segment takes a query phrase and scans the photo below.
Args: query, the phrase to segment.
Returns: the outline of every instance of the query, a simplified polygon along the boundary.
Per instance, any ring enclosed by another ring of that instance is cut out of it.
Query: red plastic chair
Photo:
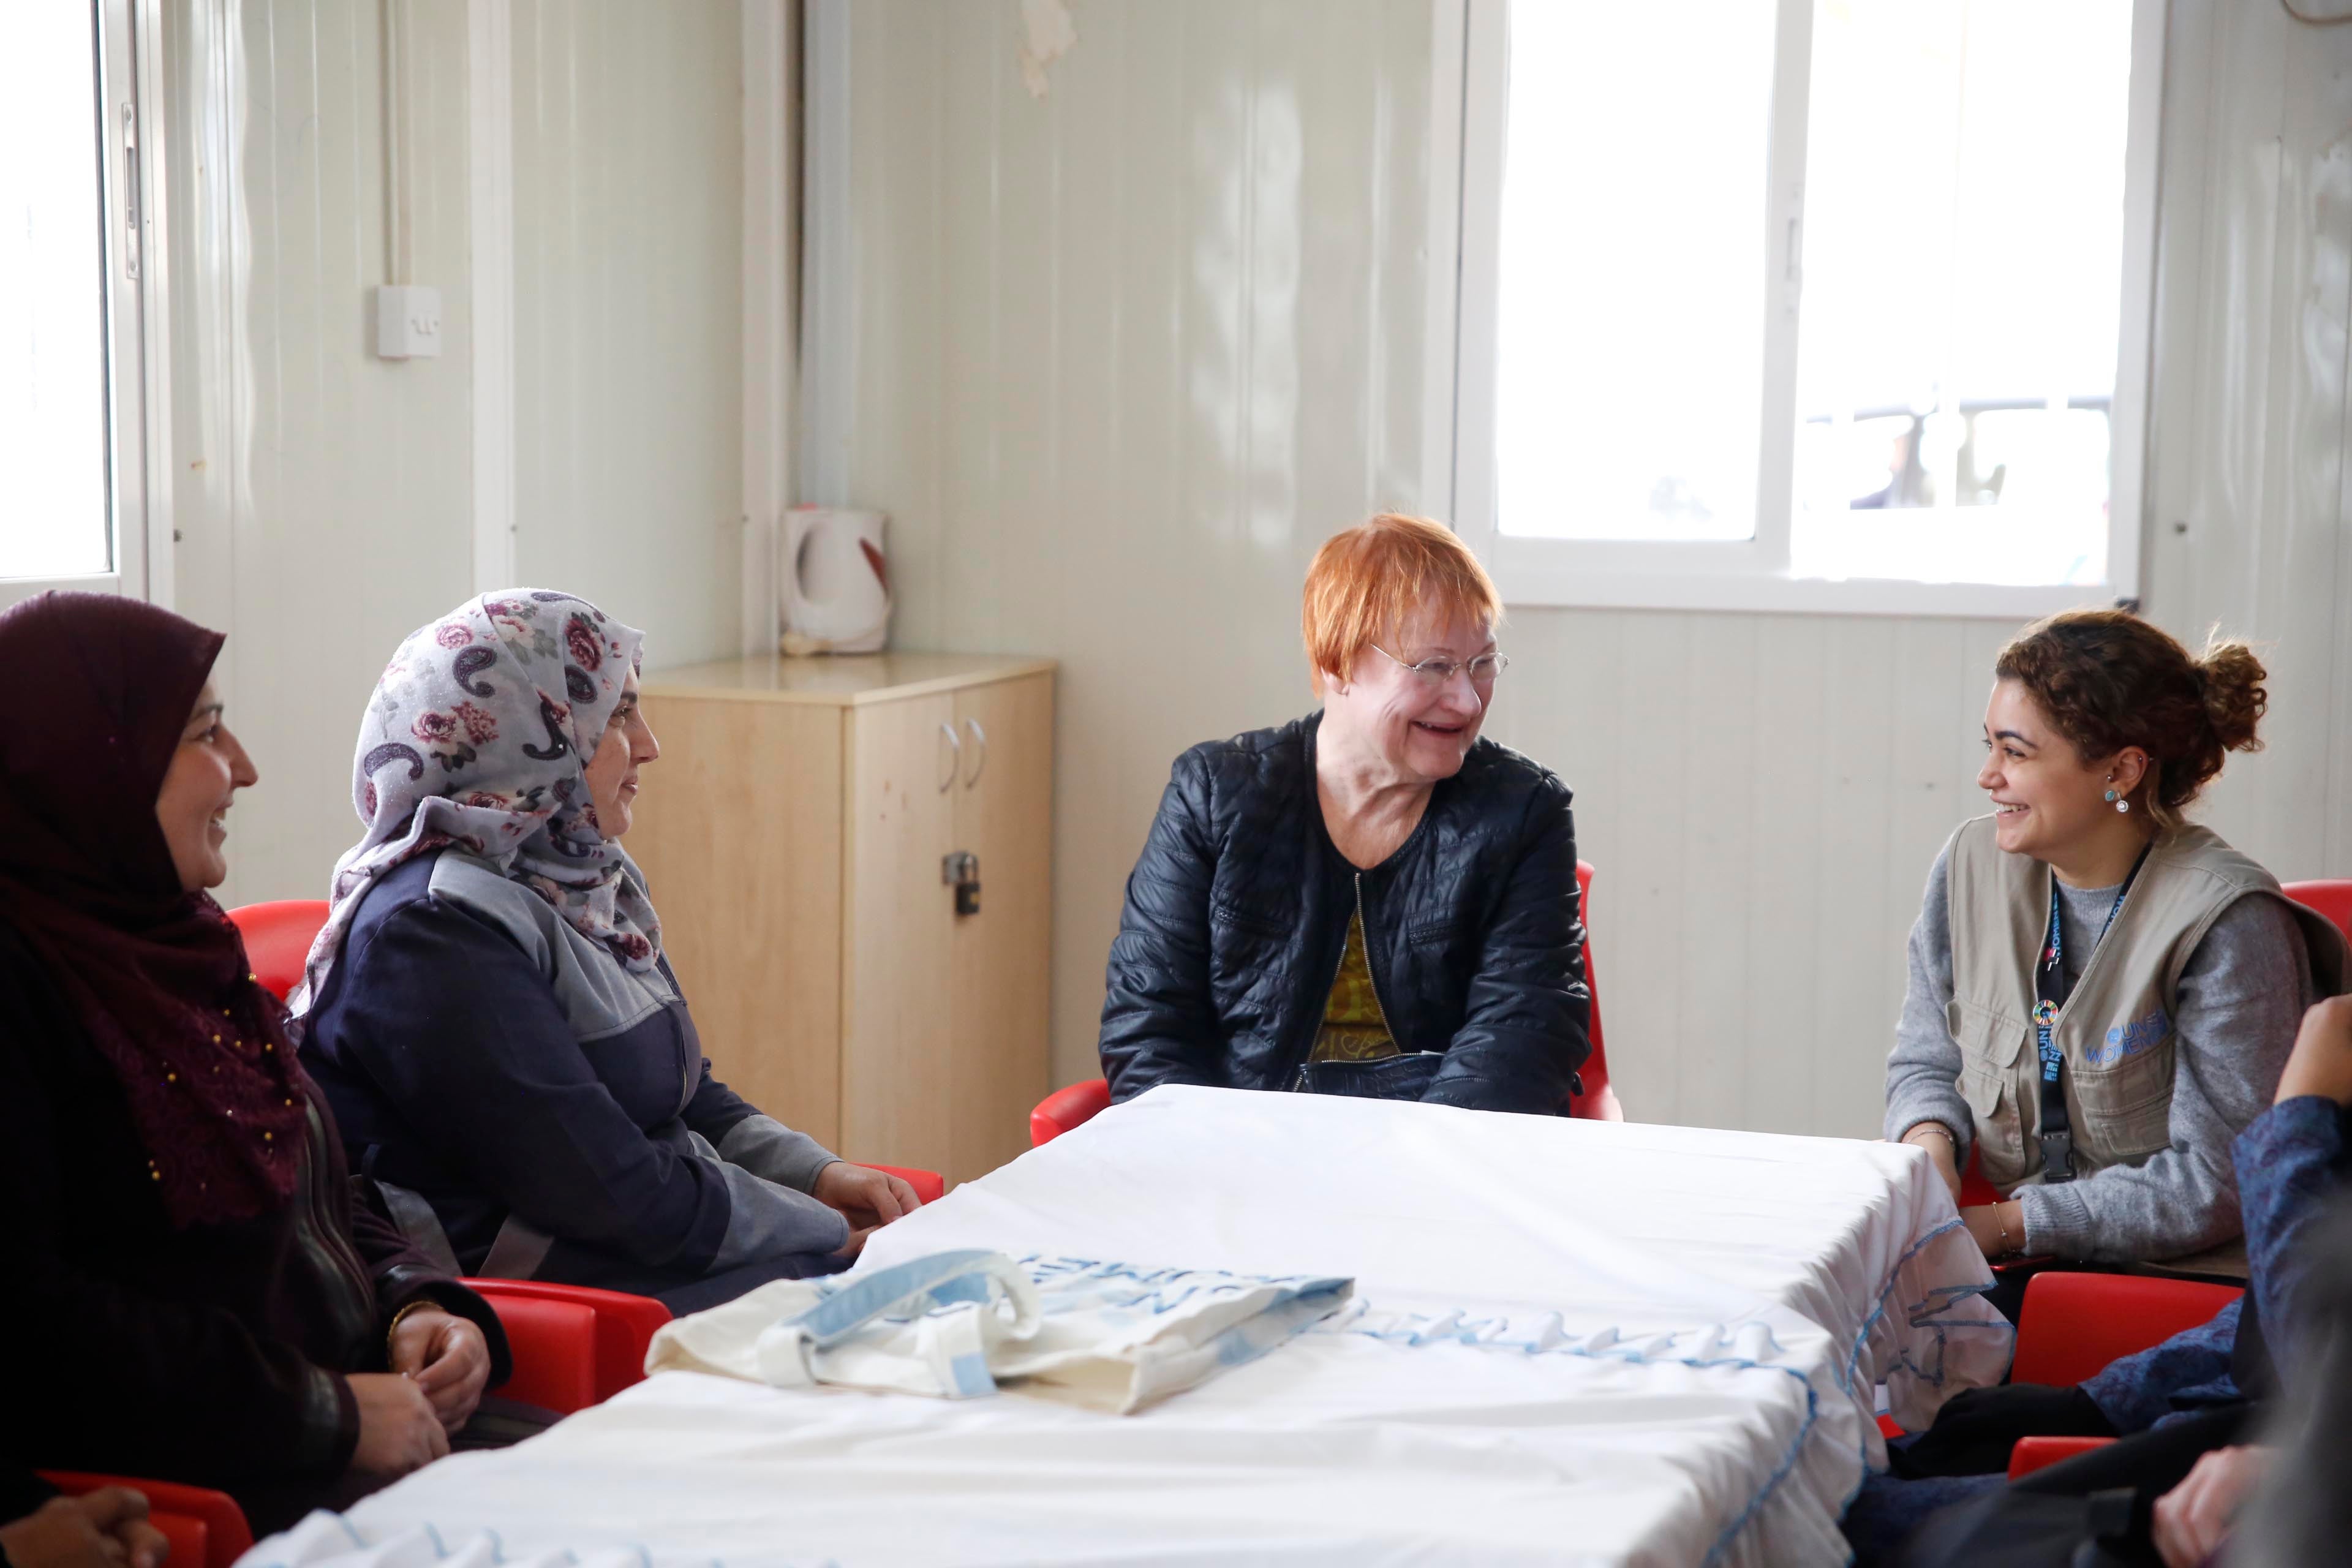
[[[2144,1351],[2179,1332],[2202,1324],[2243,1293],[2238,1288],[2153,1277],[2044,1271],[2029,1280],[2021,1309],[2011,1374],[2013,1382],[2067,1386],[2080,1384],[2119,1358]],[[2013,1447],[2008,1475],[2013,1480],[2114,1441],[2107,1437],[2022,1437]]]
[[[490,1302],[506,1331],[514,1363],[514,1374],[498,1394],[565,1415],[590,1406],[642,1380],[645,1357],[653,1334],[672,1318],[668,1309],[654,1299],[609,1290],[540,1281],[478,1278],[462,1281]]]
[[[2062,1387],[2081,1384],[2117,1359],[2151,1348],[2176,1334],[2206,1322],[2243,1292],[2238,1288],[2157,1277],[2044,1270],[2029,1279],[2021,1306],[2011,1380]],[[2021,1438],[2012,1450],[2011,1479],[2114,1439],[2063,1437]],[[1882,1415],[1880,1428],[1889,1437],[1902,1436],[1902,1429]]]
[[[2115,1438],[2093,1436],[2029,1436],[2019,1439],[2014,1445],[2007,1474],[2010,1480],[2017,1480],[2056,1463],[2111,1445]]]
[[[1590,895],[1594,868],[1580,859],[1578,865],[1580,906],[1588,932],[1584,958],[1591,1000],[1589,1030],[1591,1053],[1580,1071],[1585,1092],[1571,1099],[1570,1115],[1577,1118],[1623,1121],[1622,1109],[1609,1082],[1590,931]],[[1075,1083],[1052,1092],[1033,1110],[1030,1120],[1033,1149],[1089,1121],[1110,1104],[1107,1079],[1094,1079]]]
[[[40,1472],[41,1478],[68,1496],[79,1496],[110,1486],[119,1486],[145,1494],[150,1507],[149,1520],[163,1533],[170,1545],[169,1568],[226,1568],[253,1545],[251,1531],[236,1501],[225,1492],[176,1483],[83,1472],[49,1470]]]
[[[1580,898],[1580,909],[1586,930],[1586,942],[1583,955],[1591,1000],[1589,1026],[1590,1055],[1579,1072],[1585,1092],[1571,1099],[1570,1115],[1577,1118],[1621,1121],[1624,1120],[1622,1105],[1610,1085],[1603,1040],[1601,1017],[1591,932],[1591,889],[1595,868],[1580,859],[1577,870]]]
[[[2308,880],[2284,884],[2282,889],[2287,897],[2316,911],[2340,928],[2348,939],[2352,939],[2352,879]]]
[[[300,982],[310,946],[326,922],[331,907],[324,900],[287,900],[242,906],[226,912],[243,937],[251,971],[261,984],[284,1002]]]
[[[1109,1105],[1109,1091],[1107,1079],[1097,1078],[1071,1084],[1050,1094],[1032,1110],[1030,1121],[1033,1147],[1039,1147],[1092,1119]]]
[[[2011,1381],[2068,1387],[2088,1379],[2116,1359],[2151,1347],[2178,1333],[2204,1323],[2243,1293],[2239,1288],[2147,1276],[2047,1271],[2035,1275],[2027,1285],[2021,1310]]]

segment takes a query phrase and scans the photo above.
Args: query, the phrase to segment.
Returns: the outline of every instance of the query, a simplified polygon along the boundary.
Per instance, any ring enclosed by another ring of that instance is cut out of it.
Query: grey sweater
[[[2275,898],[2247,896],[2218,917],[2181,973],[2174,1024],[2178,1051],[2169,1114],[2170,1145],[2136,1167],[2112,1167],[2074,1183],[2025,1185],[2013,1194],[2023,1209],[2026,1251],[2122,1263],[2177,1257],[2228,1242],[2242,1230],[2231,1152],[2232,1141],[2269,1105],[2306,1007],[2317,999],[2305,942],[2294,915]],[[1964,1167],[1972,1140],[1972,1112],[1957,1087],[1962,1056],[1947,1023],[1954,989],[1946,852],[1936,860],[1908,944],[1908,984],[1887,1073],[1886,1137],[1898,1140],[1921,1122],[1938,1121],[1953,1132]],[[2064,963],[2071,978],[2086,966],[2117,889],[2072,889],[2059,884]]]

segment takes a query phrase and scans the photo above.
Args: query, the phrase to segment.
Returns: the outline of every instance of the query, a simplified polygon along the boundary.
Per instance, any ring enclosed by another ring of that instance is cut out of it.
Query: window
[[[140,270],[140,215],[135,199],[137,104],[131,84],[128,0],[80,5],[67,2],[9,7],[0,18],[0,471],[8,475],[8,494],[0,508],[0,605],[55,584],[145,591]]]
[[[1667,6],[1466,0],[1460,113],[1462,258],[1456,300],[1455,514],[1513,602],[2018,615],[2136,593],[2153,233],[2159,0],[1687,0]]]

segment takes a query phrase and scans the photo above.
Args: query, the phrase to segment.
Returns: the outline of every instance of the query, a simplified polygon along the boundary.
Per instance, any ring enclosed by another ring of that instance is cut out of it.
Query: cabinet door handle
[[[988,742],[984,730],[977,720],[967,718],[965,724],[977,749],[974,762],[964,782],[968,790],[977,784],[986,766],[988,758]]]
[[[947,793],[954,784],[961,767],[961,744],[955,727],[948,721],[940,721],[940,728],[947,742],[949,748],[946,769],[938,785],[939,793]]]

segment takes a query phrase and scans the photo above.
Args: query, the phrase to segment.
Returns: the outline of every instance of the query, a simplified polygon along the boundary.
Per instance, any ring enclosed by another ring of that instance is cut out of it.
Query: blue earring
[[[2112,803],[2117,799],[2116,792],[2111,788],[2105,792],[2104,798],[2105,802]]]

